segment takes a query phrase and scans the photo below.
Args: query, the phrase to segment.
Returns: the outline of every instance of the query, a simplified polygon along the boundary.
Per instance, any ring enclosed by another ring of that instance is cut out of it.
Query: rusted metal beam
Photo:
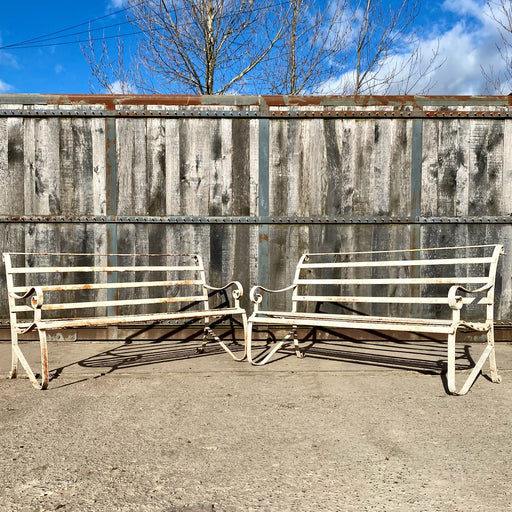
[[[261,118],[268,119],[330,119],[344,118],[355,119],[376,119],[380,118],[389,119],[445,119],[449,118],[472,119],[512,119],[512,112],[509,108],[497,110],[419,110],[415,109],[369,110],[356,110],[352,109],[338,110],[331,109],[305,110],[266,110],[262,111],[225,109],[221,110],[198,110],[190,109],[170,110],[166,109],[150,110],[133,110],[129,109],[111,110],[81,108],[77,109],[48,109],[40,106],[36,108],[10,109],[4,108],[0,109],[0,117],[45,118],[157,118],[222,118],[245,119]]]
[[[442,118],[481,118],[504,119],[512,118],[512,100],[510,96],[314,96],[200,96],[162,95],[55,95],[5,94],[0,96],[0,117],[82,117],[187,118],[372,118]],[[11,109],[8,105],[17,105]]]
[[[364,107],[412,105],[419,109],[427,105],[441,107],[449,105],[472,106],[512,106],[512,97],[505,95],[465,95],[369,95],[353,96],[341,95],[309,96],[269,95],[217,95],[211,96],[189,95],[142,95],[78,94],[0,94],[0,104],[15,104],[82,105],[104,105],[110,109],[123,105],[169,105],[192,106],[249,106],[263,108],[277,107],[304,106],[351,106]]]
[[[154,224],[231,224],[274,225],[345,224],[353,225],[362,224],[402,224],[406,225],[437,224],[512,224],[512,216],[471,216],[447,217],[402,216],[398,217],[382,216],[359,217],[321,216],[267,216],[263,215],[257,216],[126,216],[104,215],[68,216],[34,215],[21,216],[9,215],[1,215],[0,223],[14,223],[28,224],[33,223],[56,224],[76,223],[81,224]]]

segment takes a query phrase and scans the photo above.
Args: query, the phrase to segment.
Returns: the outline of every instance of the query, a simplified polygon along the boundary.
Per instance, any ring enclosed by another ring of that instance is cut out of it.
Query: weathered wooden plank
[[[469,144],[469,166],[468,170],[470,194],[469,209],[470,215],[499,215],[502,210],[502,171],[503,123],[492,120],[473,120],[470,124],[471,130]]]
[[[251,175],[253,163],[251,159],[251,149],[255,142],[252,138],[251,120],[233,120],[231,131],[231,148],[232,154],[230,171],[232,187],[232,192],[229,214],[236,216],[250,216],[255,214],[251,191],[252,185]],[[252,226],[231,226],[231,245],[226,249],[230,252],[231,266],[223,265],[223,283],[235,279],[240,280],[245,290],[249,290],[251,285],[251,274],[256,268],[251,259],[252,251],[251,245],[252,241],[251,232]],[[250,302],[248,297],[242,297],[242,304],[247,308]]]
[[[298,162],[299,150],[301,142],[299,129],[300,123],[295,119],[291,123],[277,121],[270,123],[269,138],[269,215],[279,216],[293,215],[299,213],[298,174],[299,166]],[[282,288],[289,283],[289,273],[292,269],[291,258],[297,255],[292,254],[292,243],[290,239],[291,228],[284,226],[275,227],[270,226],[268,236],[269,258],[268,270],[269,274],[268,281],[276,288]],[[273,307],[281,308],[284,304],[285,295],[270,298],[274,301]],[[295,169],[292,174],[289,169]]]
[[[211,167],[211,139],[208,135],[218,120],[193,119],[189,122],[180,122],[179,139],[180,145],[179,160],[180,182],[179,190],[180,196],[180,214],[185,215],[189,212],[193,211],[195,215],[208,215],[209,191]],[[209,228],[198,226],[184,226],[181,230],[181,247],[180,252],[209,254]]]
[[[24,123],[24,177],[25,185],[24,192],[25,214],[48,215],[58,211],[58,205],[60,188],[58,179],[59,173],[59,120],[52,118],[26,119]],[[60,234],[55,226],[36,224],[27,226],[25,247],[28,252],[51,252],[58,251]]]
[[[233,184],[232,163],[233,147],[232,120],[224,119],[214,124],[211,136],[210,161],[208,209],[209,215],[218,216],[231,215],[233,199]],[[233,256],[231,250],[233,246],[232,229],[222,225],[211,225],[210,230],[209,273],[209,280],[215,286],[220,286],[222,282],[226,282],[225,275],[233,266]]]

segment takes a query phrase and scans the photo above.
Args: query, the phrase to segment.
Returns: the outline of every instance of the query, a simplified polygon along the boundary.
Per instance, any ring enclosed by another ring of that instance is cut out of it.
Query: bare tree
[[[425,79],[437,66],[437,49],[424,61],[419,42],[414,29],[414,24],[420,9],[420,0],[402,0],[395,6],[375,0],[360,0],[355,8],[352,20],[353,32],[352,71],[345,75],[342,87],[344,93],[359,94],[388,94],[391,90],[395,93],[406,94],[417,88],[420,83],[424,83],[422,92],[426,92],[431,86],[429,82],[425,83]]]
[[[249,81],[256,67],[267,58],[274,47],[283,36],[287,17],[280,10],[282,4],[253,0],[149,0],[142,2],[138,0],[128,0],[130,23],[143,36],[138,39],[138,47],[128,71],[119,69],[117,76],[111,73],[113,66],[107,65],[108,51],[105,46],[97,53],[92,42],[86,50],[94,78],[102,85],[115,78],[115,82],[123,80],[132,88],[149,93],[188,93],[208,95],[213,94],[238,93],[244,89],[244,81]]]
[[[326,2],[322,8],[321,2],[313,2],[305,0],[290,0],[290,5],[285,35],[279,43],[279,50],[273,59],[269,59],[266,63],[267,91],[276,94],[313,94],[319,91],[324,83],[332,77],[340,74],[348,57],[347,52],[350,23],[348,4],[348,0],[339,0],[335,2]]]
[[[125,65],[124,61],[125,55],[125,47],[122,37],[117,37],[116,42],[116,53],[115,58],[111,58],[105,37],[101,42],[100,49],[97,51],[92,33],[90,28],[89,33],[89,40],[86,46],[82,47],[82,51],[91,68],[91,73],[90,88],[94,91],[98,85],[102,91],[111,94],[127,94],[132,93],[137,89],[133,83],[131,71]]]
[[[285,37],[280,41],[278,59],[267,64],[272,71],[267,74],[271,92],[282,94],[328,93],[349,94],[387,94],[391,92],[405,94],[412,91],[426,93],[432,86],[428,76],[442,64],[437,61],[438,49],[434,48],[431,55],[423,56],[419,39],[414,30],[414,24],[420,8],[420,0],[402,0],[394,6],[381,0],[341,0],[330,2],[323,9],[318,7],[323,3],[304,0],[290,0],[289,18]]]
[[[334,93],[351,94],[390,93],[427,92],[426,78],[436,65],[436,51],[425,62],[413,27],[419,8],[419,0],[401,0],[395,7],[381,0],[338,0],[334,3],[309,0],[128,0],[130,22],[139,35],[136,53],[127,66],[119,44],[117,58],[111,59],[105,43],[98,49],[92,39],[84,51],[89,61],[94,79],[103,89],[157,93],[225,94],[255,93],[295,94]]]
[[[483,76],[486,79],[487,85],[493,92],[500,94],[509,94],[512,86],[512,5],[510,0],[489,0],[487,4],[490,16],[497,25],[500,39],[496,46],[503,65],[499,70],[495,69],[492,64],[486,67],[481,66]]]

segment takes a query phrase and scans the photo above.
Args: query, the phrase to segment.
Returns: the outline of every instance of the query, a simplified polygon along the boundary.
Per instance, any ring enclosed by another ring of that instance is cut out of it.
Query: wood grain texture
[[[181,215],[200,216],[254,216],[259,214],[259,119],[217,118],[125,118],[115,120],[115,169],[107,160],[106,119],[73,117],[0,118],[0,213],[4,215],[107,215],[109,172],[115,173],[116,191],[114,210],[115,215],[150,216]],[[291,283],[296,262],[304,251],[348,251],[399,249],[419,243],[428,246],[504,243],[507,251],[500,265],[498,319],[512,321],[512,226],[493,224],[424,225],[420,228],[403,225],[270,225],[267,239],[261,240],[258,225],[226,225],[122,224],[108,227],[104,224],[45,224],[1,225],[3,251],[37,251],[108,252],[109,236],[116,236],[118,252],[139,253],[199,252],[204,258],[208,280],[216,286],[237,278],[247,291],[258,279],[259,253],[264,243],[269,248],[268,281],[274,289]],[[270,216],[360,217],[409,216],[412,211],[413,119],[269,119],[268,203]],[[512,120],[455,118],[422,120],[420,214],[427,217],[446,216],[512,215]],[[6,318],[6,302],[0,301],[0,318]],[[386,314],[379,305],[371,314]],[[65,108],[44,104],[41,108]],[[172,105],[150,107],[174,109]],[[250,306],[246,296],[241,304]],[[387,293],[402,293],[390,288]]]

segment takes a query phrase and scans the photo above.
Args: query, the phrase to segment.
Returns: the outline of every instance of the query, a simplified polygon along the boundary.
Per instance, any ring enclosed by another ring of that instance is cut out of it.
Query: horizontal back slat
[[[96,301],[72,303],[58,303],[41,306],[43,311],[51,311],[88,308],[107,307],[114,307],[132,305],[160,304],[185,302],[189,303],[194,302],[203,302],[206,300],[204,296],[186,296],[181,297],[172,297],[152,298],[136,299],[118,300]]]
[[[199,303],[207,301],[204,296],[184,296],[182,297],[152,298],[119,300],[81,302],[57,303],[44,305],[40,308],[44,311],[55,311],[62,310],[81,309],[103,307],[114,307],[132,305],[160,304],[186,302],[187,304],[195,302]],[[25,306],[15,306],[12,311],[19,312],[31,312],[34,310],[29,306]]]
[[[46,274],[57,273],[61,274],[70,273],[90,273],[107,272],[111,273],[118,272],[122,273],[127,272],[156,272],[193,271],[201,270],[198,266],[115,266],[93,266],[89,267],[22,267],[12,268],[10,272],[12,274]]]
[[[447,304],[448,300],[447,297],[431,297],[393,296],[377,297],[379,296],[339,296],[307,295],[305,296],[296,296],[294,300],[301,302],[355,302],[378,303],[410,304],[413,301],[419,304]],[[475,297],[465,297],[461,300],[465,304],[471,304],[475,301]]]
[[[88,290],[111,289],[118,289],[137,288],[141,286],[141,282],[123,282],[121,283],[92,283],[74,284],[52,285],[46,285],[40,286],[43,292],[52,291],[71,291]],[[169,281],[144,281],[144,287],[151,287],[178,286],[201,285],[203,281],[199,280],[173,280]],[[29,290],[31,287],[23,286],[18,286],[13,288],[14,293],[23,293]]]
[[[193,254],[118,255],[72,254],[33,254],[8,255],[6,267],[10,280],[9,290],[11,294],[24,295],[35,287],[43,292],[42,318],[58,320],[63,315],[68,318],[74,317],[93,318],[97,316],[125,315],[129,316],[178,311],[189,309],[202,310],[208,307],[208,294],[204,286],[206,278],[201,258]],[[28,299],[16,299],[12,305],[10,310],[25,317],[34,311]],[[112,264],[106,265],[109,260]]]
[[[300,285],[417,285],[428,284],[432,285],[439,284],[483,284],[489,281],[489,277],[440,277],[438,278],[363,278],[359,279],[355,278],[339,279],[299,279],[295,282]]]
[[[355,261],[324,263],[302,263],[299,268],[308,269],[335,268],[364,268],[417,266],[459,265],[482,264],[489,264],[493,262],[493,258],[488,257],[483,258],[462,258],[440,259],[418,260],[368,261]]]
[[[306,255],[309,256],[314,257],[325,256],[351,256],[349,257],[367,255],[371,256],[392,254],[396,255],[401,254],[420,254],[439,253],[445,251],[452,252],[458,250],[469,250],[494,249],[500,246],[498,244],[485,244],[481,245],[454,246],[436,247],[428,247],[413,249],[376,250],[366,251],[359,251],[341,252],[337,253],[333,252],[311,252]]]

